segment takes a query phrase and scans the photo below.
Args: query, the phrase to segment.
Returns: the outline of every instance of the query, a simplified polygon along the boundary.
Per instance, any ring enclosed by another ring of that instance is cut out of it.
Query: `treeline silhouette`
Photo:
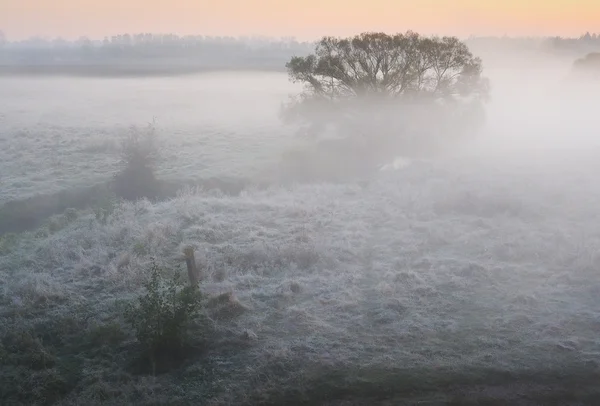
[[[309,54],[316,43],[306,41],[302,42],[291,38],[241,37],[162,34],[143,33],[118,35],[97,40],[82,37],[74,41],[70,41],[59,38],[49,39],[36,37],[18,41],[10,41],[0,30],[0,71],[24,73],[28,71],[39,72],[49,71],[54,67],[59,70],[70,67],[76,70],[82,67],[95,67],[100,71],[111,67],[122,67],[133,66],[157,70],[163,67],[164,71],[230,68],[284,69],[285,64],[292,56],[303,56]],[[600,50],[600,34],[587,33],[576,38],[549,37],[471,37],[464,42],[476,52],[481,49],[488,50],[540,50],[581,54]]]
[[[6,40],[0,47],[0,65],[55,65],[90,64],[94,65],[131,64],[147,64],[190,65],[211,67],[246,66],[270,67],[283,69],[285,62],[295,55],[309,53],[314,44],[307,42],[299,42],[291,38],[274,39],[264,38],[245,38],[198,36],[180,36],[172,34],[154,34],[147,33],[133,35],[127,34],[108,37],[101,40],[93,40],[83,37],[75,41],[60,39],[31,38],[26,40],[10,42]]]
[[[506,36],[500,37],[471,37],[465,42],[471,46],[484,46],[499,50],[504,49],[509,49],[538,50],[562,52],[567,51],[575,53],[585,53],[600,50],[600,33],[587,33],[578,37],[563,37],[559,36],[543,37],[510,37]]]

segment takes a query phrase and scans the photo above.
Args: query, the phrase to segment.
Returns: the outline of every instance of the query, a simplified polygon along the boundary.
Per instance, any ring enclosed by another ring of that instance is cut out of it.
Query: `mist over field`
[[[281,107],[304,88],[282,71],[232,70],[156,76],[0,75],[0,220],[4,228],[0,233],[0,395],[11,404],[99,405],[104,404],[329,404],[595,404],[600,401],[600,210],[600,150],[598,102],[600,80],[576,73],[573,54],[509,50],[474,44],[471,51],[482,59],[483,73],[491,85],[483,123],[474,136],[449,140],[436,138],[404,154],[400,151],[374,168],[365,164],[374,134],[364,133],[364,144],[326,143],[318,150],[314,138],[297,136],[298,125],[282,122]],[[153,260],[166,274],[185,273],[184,248],[192,247],[203,277],[199,286],[206,302],[191,335],[199,340],[181,364],[160,373],[141,373],[130,365],[136,337],[122,315],[121,302],[142,296]],[[141,128],[154,120],[160,157],[154,176],[175,188],[155,198],[126,201],[107,195],[84,198],[94,184],[102,187],[120,171],[120,144],[132,125]],[[422,123],[431,125],[433,110],[420,109]],[[366,132],[382,123],[365,122]]]
[[[161,175],[179,178],[244,175],[248,170],[256,170],[265,159],[276,160],[289,138],[290,130],[283,127],[278,117],[279,105],[295,88],[282,73],[221,73],[217,72],[188,77],[118,79],[106,78],[87,78],[5,77],[0,79],[6,98],[2,98],[3,124],[3,165],[8,165],[12,182],[3,184],[0,200],[5,201],[42,192],[51,192],[66,187],[79,186],[106,179],[115,168],[120,137],[132,125],[143,126],[155,118],[161,133],[160,141],[165,149],[165,163],[158,171]]]

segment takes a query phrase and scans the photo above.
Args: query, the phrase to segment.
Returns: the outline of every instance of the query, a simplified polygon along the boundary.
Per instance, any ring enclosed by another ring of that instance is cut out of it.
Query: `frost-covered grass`
[[[47,195],[104,182],[117,171],[119,141],[131,125],[144,126],[156,118],[164,160],[156,173],[160,179],[182,182],[219,177],[249,177],[267,172],[298,139],[292,139],[293,129],[282,126],[278,114],[282,102],[299,91],[298,86],[288,83],[285,73],[206,73],[195,76],[168,78],[92,79],[88,78],[0,78],[0,204],[39,195]],[[578,87],[565,81],[572,63],[563,63],[558,67],[546,60],[543,65],[505,67],[515,62],[504,58],[491,58],[485,69],[492,82],[492,99],[487,109],[488,116],[484,136],[495,138],[501,146],[507,142],[528,143],[537,148],[562,142],[567,147],[575,140],[586,138],[597,143],[596,129],[599,125],[595,108],[599,85],[587,82]]]
[[[182,78],[140,78],[118,79],[62,78],[0,78],[2,97],[0,101],[0,203],[103,182],[118,170],[118,144],[131,125],[144,126],[156,119],[164,161],[158,169],[157,176],[164,179],[182,181],[219,176],[249,176],[264,169],[265,165],[278,159],[282,151],[290,145],[290,130],[282,127],[277,115],[280,103],[296,90],[283,73],[208,73]]]
[[[104,222],[83,211],[49,234],[41,231],[14,236],[0,258],[3,328],[17,326],[29,335],[34,355],[55,347],[56,366],[40,367],[50,355],[26,361],[39,367],[29,379],[45,382],[42,389],[59,394],[60,404],[288,404],[365,404],[381,398],[461,404],[493,398],[515,403],[577,402],[592,404],[600,398],[596,384],[600,375],[600,248],[598,163],[593,158],[555,156],[544,161],[466,158],[414,163],[397,171],[387,171],[362,184],[317,184],[246,192],[237,197],[191,192],[155,205],[145,201],[121,204]],[[213,325],[204,352],[171,373],[150,378],[133,374],[126,363],[132,335],[122,323],[117,301],[137,295],[152,256],[171,271],[183,263],[182,248],[194,246],[197,259],[206,276],[201,288],[215,306],[206,308]],[[22,367],[4,370],[15,381]],[[44,331],[45,341],[36,341],[30,331]]]
[[[515,99],[514,87],[497,85],[485,132],[482,155],[424,162],[398,161],[370,179],[342,184],[320,183],[246,191],[237,197],[191,191],[165,202],[111,203],[82,212],[67,211],[48,220],[45,226],[27,233],[0,235],[0,398],[3,404],[117,405],[362,404],[384,403],[478,404],[600,404],[597,383],[600,378],[600,253],[598,151],[589,148],[585,154],[559,148],[589,141],[598,125],[591,104],[582,99],[569,110],[559,97],[545,105],[529,86]],[[259,173],[279,159],[289,143],[274,114],[287,89],[283,85],[263,98],[274,81],[255,77],[243,79],[95,80],[54,79],[2,82],[3,96],[0,112],[0,203],[103,181],[115,170],[117,137],[131,124],[143,125],[157,115],[166,161],[156,174],[163,179],[221,178]],[[191,245],[205,277],[201,289],[208,296],[204,311],[210,323],[194,325],[195,348],[182,366],[155,377],[137,374],[133,333],[123,318],[123,303],[140,295],[153,257],[170,272],[185,272],[182,249]],[[531,149],[516,153],[528,141]]]

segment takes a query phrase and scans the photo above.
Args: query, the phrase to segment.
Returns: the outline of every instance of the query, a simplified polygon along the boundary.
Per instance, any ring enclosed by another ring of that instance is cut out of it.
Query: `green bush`
[[[202,304],[202,298],[198,287],[190,286],[183,287],[178,273],[172,280],[166,281],[161,275],[160,269],[153,260],[150,279],[145,285],[146,293],[135,302],[128,305],[125,310],[125,320],[133,326],[141,352],[142,360],[150,363],[152,374],[156,374],[157,369],[162,370],[168,369],[175,362],[184,358],[191,343],[189,332],[190,324],[198,314]]]

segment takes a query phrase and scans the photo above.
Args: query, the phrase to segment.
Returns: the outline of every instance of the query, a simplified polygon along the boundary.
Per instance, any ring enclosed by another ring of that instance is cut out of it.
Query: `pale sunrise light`
[[[471,35],[522,35],[533,36],[556,35],[574,36],[589,31],[600,30],[600,1],[594,0],[418,0],[152,0],[103,0],[1,0],[0,5],[0,27],[10,39],[21,39],[33,36],[75,38],[83,35],[95,38],[129,32],[171,32],[179,34],[292,36],[309,39],[325,35],[346,35],[362,31],[380,31],[395,32],[410,29],[425,33],[458,35],[463,37]]]
[[[600,405],[600,51],[600,0],[0,0],[0,406],[209,405],[213,406],[490,405]]]

